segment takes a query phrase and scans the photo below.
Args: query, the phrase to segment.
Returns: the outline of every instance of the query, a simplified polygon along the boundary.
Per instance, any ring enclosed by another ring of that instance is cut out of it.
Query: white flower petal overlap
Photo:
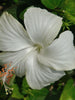
[[[24,15],[24,21],[26,29],[26,31],[23,27],[14,17],[6,12],[4,12],[2,16],[0,18],[0,50],[5,52],[1,53],[0,54],[0,63],[1,65],[7,63],[7,64],[11,63],[11,66],[8,66],[7,68],[7,72],[8,70],[16,67],[15,72],[16,75],[20,77],[26,75],[26,77],[27,81],[31,88],[36,89],[40,89],[58,80],[63,76],[65,75],[64,71],[68,70],[75,69],[75,61],[74,63],[75,57],[75,49],[73,43],[73,35],[70,31],[66,31],[62,33],[59,37],[60,38],[55,39],[59,32],[62,24],[62,18],[49,12],[46,10],[40,8],[34,7],[30,7],[26,12]],[[4,76],[3,81],[3,83],[6,79],[6,76]]]
[[[61,78],[61,77],[65,75],[65,73],[61,71],[60,72],[58,71],[52,70],[52,69],[48,67],[43,65],[44,64],[39,63],[37,58],[37,54],[33,53],[31,54],[33,55],[29,55],[31,56],[27,59],[26,64],[27,68],[26,66],[26,77],[28,84],[32,87],[30,88],[36,89],[40,89],[44,87],[45,86],[50,85],[50,83],[52,83],[56,81]]]
[[[61,34],[58,39],[55,39],[51,45],[44,49],[42,49],[38,57],[39,61],[45,65],[50,67],[56,70],[61,71],[71,70],[75,68],[75,49],[73,45],[73,36],[72,32],[68,31],[66,31],[62,33]]]
[[[31,7],[32,8],[28,9],[24,15],[24,20],[27,31],[30,37],[34,43],[39,44],[42,46],[46,47],[48,44],[52,43],[52,42],[57,35],[61,27],[62,23],[62,18],[57,16],[58,15],[55,15],[43,9]]]

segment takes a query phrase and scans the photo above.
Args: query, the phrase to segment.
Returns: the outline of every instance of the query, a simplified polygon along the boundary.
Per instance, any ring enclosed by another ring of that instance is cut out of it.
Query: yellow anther
[[[8,90],[9,89],[5,89],[6,93]]]
[[[10,94],[13,92],[9,91]]]
[[[6,95],[8,95],[8,92],[6,92]]]

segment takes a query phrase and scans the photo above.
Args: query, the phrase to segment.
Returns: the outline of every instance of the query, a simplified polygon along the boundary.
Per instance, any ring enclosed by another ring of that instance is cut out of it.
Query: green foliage
[[[22,84],[22,86],[21,90],[23,95],[25,95],[27,99],[25,100],[44,100],[49,91],[48,90],[47,88],[44,88],[40,90],[36,90],[30,89],[24,77]]]
[[[17,3],[20,1],[18,0],[12,0]]]
[[[74,16],[75,14],[75,0],[63,0],[63,1],[59,7],[60,7],[64,10],[65,10],[70,13]]]
[[[48,8],[53,9],[57,8],[62,0],[41,0],[42,3]]]
[[[47,95],[49,91],[45,88],[44,88],[40,90],[32,90],[32,94],[34,95],[30,96],[29,100],[44,100]]]
[[[12,87],[13,87],[13,90],[10,98],[8,99],[11,100],[12,98],[22,100],[20,99],[25,100],[44,100],[47,95],[49,91],[47,88],[44,88],[40,90],[35,90],[31,89],[27,83],[25,78],[24,77],[21,85],[20,84],[20,89],[17,83],[15,82]],[[16,80],[15,79],[15,81],[16,81]]]
[[[21,13],[20,12],[19,18],[23,20],[24,18],[24,14],[26,10],[25,8]]]
[[[75,85],[73,79],[69,79],[66,85],[65,86],[60,98],[60,100],[75,100]]]
[[[33,91],[30,89],[28,84],[27,83],[26,79],[24,78],[22,82],[21,90],[23,95],[33,95],[31,92]]]
[[[18,99],[23,99],[25,97],[19,92],[19,88],[17,84],[13,84],[13,92],[11,96],[12,97]]]
[[[71,23],[75,24],[75,0],[64,0],[59,7],[63,10],[64,15],[66,18],[66,19],[70,20]]]

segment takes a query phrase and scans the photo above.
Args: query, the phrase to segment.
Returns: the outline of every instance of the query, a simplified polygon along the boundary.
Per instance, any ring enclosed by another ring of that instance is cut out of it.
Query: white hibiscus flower
[[[47,11],[43,9],[34,7],[32,7],[28,9],[24,15],[24,21],[26,29],[26,31],[23,27],[14,17],[6,12],[4,12],[0,18],[0,50],[5,52],[0,54],[0,61],[3,65],[5,63],[7,64],[11,62],[12,60],[12,62],[11,66],[7,68],[7,71],[12,68],[16,66],[15,72],[17,76],[21,77],[25,75],[28,83],[32,89],[40,89],[56,81],[62,77],[64,75],[65,75],[64,71],[71,70],[75,68],[75,53],[73,43],[73,35],[71,31],[66,31],[60,34],[59,38],[55,39],[59,32],[62,24],[62,18]],[[3,81],[5,81],[6,77],[4,75]]]

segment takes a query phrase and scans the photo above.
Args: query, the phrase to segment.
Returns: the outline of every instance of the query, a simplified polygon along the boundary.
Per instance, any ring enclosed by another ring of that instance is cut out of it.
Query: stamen
[[[37,48],[36,49],[39,53],[42,47],[41,45],[37,44],[36,44],[33,46]]]
[[[5,85],[4,84],[6,95],[11,94],[13,90],[14,89],[9,87]]]

